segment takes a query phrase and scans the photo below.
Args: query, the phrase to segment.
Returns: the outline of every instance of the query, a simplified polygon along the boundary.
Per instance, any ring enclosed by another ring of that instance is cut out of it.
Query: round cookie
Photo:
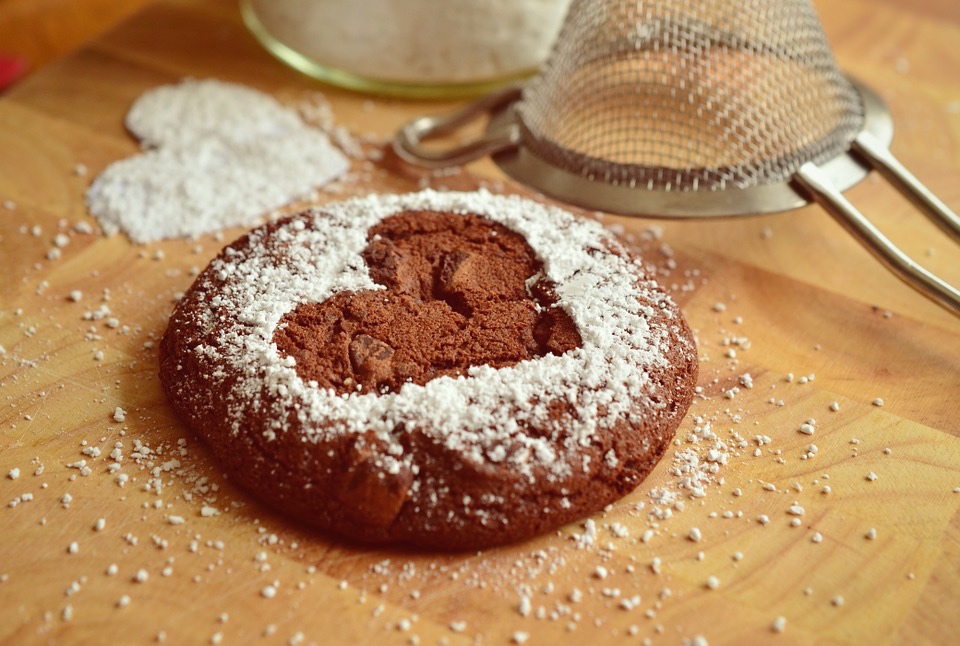
[[[449,549],[475,549],[528,538],[593,513],[634,489],[657,463],[691,401],[698,371],[696,347],[683,315],[632,254],[598,223],[516,196],[426,191],[407,195],[376,195],[325,206],[262,226],[230,245],[199,275],[173,313],[160,349],[160,378],[171,404],[188,426],[205,439],[235,481],[275,508],[325,530],[355,539]]]

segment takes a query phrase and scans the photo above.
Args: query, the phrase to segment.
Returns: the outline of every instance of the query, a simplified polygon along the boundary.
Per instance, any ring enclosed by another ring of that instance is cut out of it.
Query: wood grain
[[[681,643],[701,635],[712,644],[769,643],[800,644],[951,643],[960,628],[955,606],[960,593],[960,322],[891,277],[819,209],[709,223],[605,218],[634,237],[695,326],[700,347],[702,391],[667,457],[638,490],[594,519],[597,537],[585,542],[583,523],[520,545],[469,554],[420,553],[347,544],[291,524],[234,487],[167,406],[156,377],[156,345],[178,293],[240,228],[195,240],[132,245],[124,238],[77,232],[76,223],[94,225],[83,207],[83,189],[108,163],[138,152],[121,121],[131,102],[148,88],[192,75],[241,82],[291,101],[322,90],[339,124],[376,147],[412,116],[447,109],[452,104],[404,102],[354,95],[317,84],[278,64],[244,31],[232,0],[170,0],[149,5],[122,25],[30,77],[0,100],[0,251],[8,280],[0,281],[0,639],[6,643],[205,643],[450,643],[506,644],[527,634],[531,643]],[[953,2],[817,2],[840,65],[882,92],[898,126],[892,150],[950,205],[960,209],[960,78],[960,20]],[[852,199],[911,254],[955,284],[960,284],[960,251],[881,182],[871,179],[849,192]],[[405,168],[388,154],[382,161],[356,160],[350,179],[323,199],[373,191],[408,191],[423,186],[517,190],[488,161],[471,165],[466,173],[436,176]],[[685,450],[701,457],[719,440],[729,455],[696,498],[684,487],[675,454]],[[116,443],[122,444],[124,487],[108,469]],[[49,258],[57,232],[68,236],[57,260]],[[798,431],[809,418],[816,420],[813,436]],[[787,619],[783,633],[772,630],[778,616]],[[262,592],[277,583],[273,599]]]
[[[0,53],[18,55],[28,62],[30,71],[37,71],[53,61],[65,55],[119,22],[145,5],[150,0],[0,0]]]

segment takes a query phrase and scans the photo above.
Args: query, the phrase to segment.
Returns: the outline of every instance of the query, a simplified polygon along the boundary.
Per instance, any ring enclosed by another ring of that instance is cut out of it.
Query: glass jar
[[[379,94],[420,98],[471,96],[535,72],[548,55],[571,0],[239,0],[244,23],[269,51],[291,66],[315,78],[341,87]]]

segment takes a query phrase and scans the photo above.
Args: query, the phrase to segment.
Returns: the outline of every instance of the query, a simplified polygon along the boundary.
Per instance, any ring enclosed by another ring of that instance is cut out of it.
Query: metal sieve
[[[404,160],[431,168],[461,163],[489,154],[507,175],[545,194],[587,208],[633,216],[695,218],[765,213],[798,208],[815,200],[902,280],[960,316],[960,292],[906,256],[840,193],[877,170],[951,237],[960,241],[960,219],[888,153],[894,127],[888,109],[873,91],[845,75],[836,64],[815,10],[808,0],[573,0],[550,57],[539,74],[525,84],[500,90],[453,114],[421,117],[401,128],[393,148]],[[450,134],[486,115],[490,117],[482,137],[441,151],[422,142]]]

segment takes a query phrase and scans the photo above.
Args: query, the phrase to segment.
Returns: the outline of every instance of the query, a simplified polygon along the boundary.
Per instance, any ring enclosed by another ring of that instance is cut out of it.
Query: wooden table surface
[[[108,29],[147,4],[151,0],[0,0],[0,56],[14,56],[23,61],[26,73],[32,73],[38,71],[51,62],[62,57]]]
[[[241,82],[291,101],[320,90],[330,103],[336,123],[375,147],[412,116],[452,106],[363,97],[320,85],[277,63],[245,32],[233,0],[169,1],[155,3],[71,56],[30,75],[0,102],[0,342],[0,643],[39,643],[466,643],[687,643],[698,636],[710,643],[952,643],[960,624],[960,320],[920,297],[885,271],[817,206],[786,214],[703,223],[608,218],[638,237],[697,332],[702,363],[699,396],[664,461],[635,492],[592,520],[519,545],[470,554],[419,553],[339,542],[289,523],[232,486],[205,449],[173,415],[157,383],[156,345],[177,295],[189,286],[193,274],[242,229],[194,240],[134,245],[122,236],[102,237],[85,209],[82,192],[104,166],[138,151],[121,124],[129,104],[147,89],[192,75]],[[876,89],[890,105],[897,126],[892,150],[949,205],[960,210],[960,8],[951,0],[817,2],[840,65]],[[872,177],[848,194],[901,247],[957,286],[960,282],[960,250],[882,182]],[[404,169],[388,160],[357,159],[350,177],[325,199],[364,192],[414,190],[418,185],[512,187],[488,161],[458,175],[435,176]],[[718,441],[727,446],[728,461],[696,472],[709,480],[699,498],[683,487],[691,453],[709,466],[708,450]],[[109,455],[118,445],[124,455],[117,473]],[[814,435],[799,431],[812,418]]]

